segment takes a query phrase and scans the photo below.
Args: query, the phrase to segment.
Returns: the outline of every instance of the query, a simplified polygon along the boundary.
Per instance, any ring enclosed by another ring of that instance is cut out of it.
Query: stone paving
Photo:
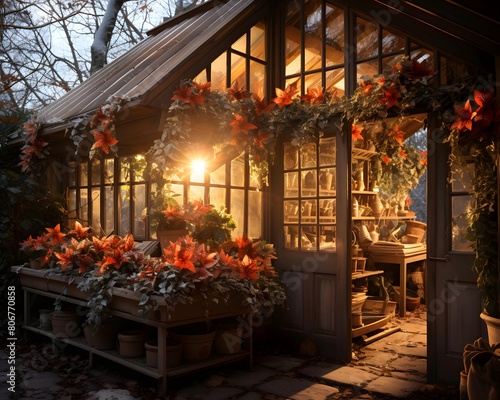
[[[279,400],[283,399],[304,400],[360,399],[458,399],[458,387],[426,384],[426,321],[424,312],[414,312],[403,318],[395,318],[391,324],[401,327],[398,331],[367,345],[356,341],[353,344],[353,361],[347,365],[342,365],[320,357],[302,358],[277,350],[255,355],[253,369],[249,370],[239,363],[199,373],[183,378],[169,381],[168,400]],[[61,355],[51,357],[45,345],[25,344],[26,349],[19,349],[19,358],[16,362],[18,375],[16,393],[10,398],[48,400],[58,399],[69,400],[81,399],[90,400],[153,400],[158,398],[155,393],[155,382],[111,363],[96,364],[90,369],[86,368],[86,357],[68,349]],[[0,354],[0,373],[4,376],[8,367],[6,352],[2,350]],[[4,399],[3,393],[8,393],[5,378],[0,384],[0,399]]]

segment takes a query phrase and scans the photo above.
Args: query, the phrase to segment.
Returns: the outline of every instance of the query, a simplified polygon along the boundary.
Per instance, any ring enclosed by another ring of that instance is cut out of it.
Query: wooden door
[[[280,150],[274,166],[271,185],[271,203],[272,239],[276,246],[278,258],[275,263],[287,287],[288,309],[280,312],[277,321],[280,340],[291,342],[297,351],[306,337],[315,343],[320,353],[342,361],[349,361],[351,356],[350,267],[350,244],[351,238],[349,197],[350,173],[350,135],[341,135],[337,131],[314,143],[308,143],[297,149],[286,139],[278,146]]]
[[[449,166],[448,161],[449,147],[447,143],[443,143],[444,134],[438,129],[431,130],[428,136],[428,231],[427,243],[428,253],[427,268],[428,352],[428,382],[448,382],[458,384],[459,374],[463,369],[463,350],[465,345],[480,337],[483,329],[479,315],[482,309],[480,293],[476,285],[476,276],[472,269],[474,254],[463,237],[467,224],[464,214],[468,203],[474,199],[469,195],[470,185],[469,175],[475,173],[473,164]],[[454,180],[449,181],[450,171]],[[460,170],[466,173],[460,178]]]

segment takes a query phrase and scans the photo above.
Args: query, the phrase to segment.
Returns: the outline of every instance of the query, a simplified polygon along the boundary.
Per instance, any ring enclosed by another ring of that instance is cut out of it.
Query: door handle
[[[440,257],[427,257],[427,259],[433,261],[444,262],[446,263],[450,261],[451,260],[450,256],[446,255],[444,258]]]

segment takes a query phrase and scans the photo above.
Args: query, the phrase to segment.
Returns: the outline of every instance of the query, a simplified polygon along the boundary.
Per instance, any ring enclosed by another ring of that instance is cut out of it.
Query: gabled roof
[[[161,107],[170,103],[170,99],[158,99],[162,92],[171,85],[177,86],[181,79],[198,74],[205,64],[200,62],[209,52],[219,48],[223,51],[222,45],[227,46],[225,39],[229,30],[235,31],[235,26],[241,26],[242,21],[248,20],[259,7],[265,5],[266,1],[244,0],[212,0],[181,14],[151,30],[148,37],[130,50],[94,74],[86,81],[40,111],[39,117],[51,124],[66,120],[97,110],[111,96],[123,97],[141,105]]]
[[[86,81],[40,111],[38,116],[49,123],[57,124],[95,111],[112,96],[124,97],[130,100],[128,107],[139,107],[143,112],[147,112],[145,108],[168,109],[170,98],[164,94],[178,85],[181,79],[196,76],[211,59],[216,57],[275,5],[279,0],[212,0],[175,17],[150,31],[149,37],[93,75]],[[500,55],[500,23],[497,17],[492,17],[469,9],[471,0],[462,0],[460,4],[451,1],[439,2],[430,2],[426,0],[355,0],[337,0],[386,24],[440,50],[445,54],[453,55],[473,65],[489,68],[495,61],[495,55]]]

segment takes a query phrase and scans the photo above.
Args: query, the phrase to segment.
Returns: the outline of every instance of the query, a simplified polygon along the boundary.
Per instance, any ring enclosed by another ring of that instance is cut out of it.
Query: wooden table
[[[422,246],[422,249],[407,251],[408,252],[398,249],[390,253],[386,253],[370,251],[368,255],[375,265],[377,263],[382,263],[395,264],[399,265],[400,273],[400,286],[399,309],[399,314],[404,317],[406,312],[406,292],[407,270],[407,266],[412,263],[420,261],[425,261],[427,257],[426,252],[426,248]],[[379,270],[384,268],[377,266]]]

